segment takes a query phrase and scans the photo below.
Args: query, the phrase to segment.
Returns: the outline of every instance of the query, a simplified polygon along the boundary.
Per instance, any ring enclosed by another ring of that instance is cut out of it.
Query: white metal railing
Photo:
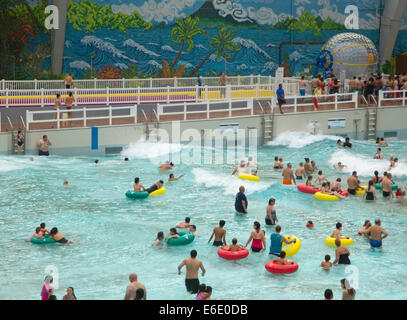
[[[253,98],[246,100],[239,100],[217,101],[212,102],[208,101],[199,103],[189,103],[171,104],[157,105],[157,117],[158,121],[161,121],[163,116],[183,116],[183,120],[188,120],[188,115],[201,114],[206,114],[205,119],[210,119],[211,113],[223,113],[227,112],[228,116],[227,117],[231,118],[233,114],[233,111],[249,111],[250,115],[254,115]],[[233,107],[233,104],[242,104],[242,103],[246,105],[243,107]],[[199,109],[201,106],[200,110],[188,110],[191,109]],[[181,106],[182,111],[177,110]]]
[[[378,107],[381,107],[385,105],[385,102],[391,102],[393,106],[394,105],[399,105],[406,106],[407,98],[407,90],[389,90],[383,91],[385,90],[380,90],[378,96]]]
[[[82,89],[75,88],[71,90],[63,89],[59,90],[55,89],[25,90],[8,90],[0,91],[0,106],[8,107],[21,106],[52,106],[55,104],[56,94],[60,94],[63,104],[69,92],[73,93],[75,99],[74,106],[99,105],[136,104],[149,103],[153,104],[162,103],[191,102],[214,100],[236,99],[259,98],[271,98],[274,94],[273,85],[264,85],[256,84],[254,85],[244,85],[236,86],[228,85],[223,87],[219,86],[186,87],[134,88],[124,88]]]
[[[83,108],[75,110],[46,110],[34,111],[26,110],[26,122],[27,130],[30,130],[30,125],[34,124],[49,123],[56,124],[56,129],[60,129],[63,125],[67,125],[68,122],[79,121],[83,121],[83,127],[87,127],[89,121],[94,120],[108,120],[110,126],[113,124],[113,119],[126,118],[133,118],[136,125],[138,118],[137,119],[138,105],[133,106],[119,107],[114,107],[110,106],[97,108],[94,107],[90,108]],[[115,114],[113,113],[118,110],[124,110],[128,111],[128,114]],[[107,113],[107,115],[92,116],[91,113],[98,111],[100,113]],[[62,115],[66,115],[70,112],[72,112],[72,119]],[[38,119],[34,118],[37,114],[41,117]]]

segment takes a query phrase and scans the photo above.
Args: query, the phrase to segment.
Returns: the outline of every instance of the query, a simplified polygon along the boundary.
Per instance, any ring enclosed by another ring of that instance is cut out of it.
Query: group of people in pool
[[[53,284],[53,278],[50,274],[45,277],[44,283],[42,287],[41,294],[41,300],[58,300],[55,294],[54,295]],[[63,296],[63,300],[77,300],[73,287],[68,287],[66,290],[66,295]]]
[[[340,281],[342,292],[342,300],[354,300],[356,295],[356,290],[350,286],[350,285],[349,281],[345,278]],[[333,300],[333,298],[334,298],[332,289],[326,289],[324,293],[324,299],[322,300]]]
[[[250,175],[257,176],[258,168],[258,163],[255,161],[254,161],[252,156],[250,156],[249,155],[247,163],[245,160],[241,160],[240,164],[233,169],[232,175],[236,175],[234,174],[241,175]]]
[[[41,223],[39,227],[36,227],[35,232],[30,238],[28,241],[30,241],[34,238],[39,239],[50,238],[55,240],[56,242],[64,244],[69,243],[73,243],[74,239],[67,240],[61,232],[59,232],[57,227],[52,228],[50,232],[46,229],[46,225],[45,223]]]

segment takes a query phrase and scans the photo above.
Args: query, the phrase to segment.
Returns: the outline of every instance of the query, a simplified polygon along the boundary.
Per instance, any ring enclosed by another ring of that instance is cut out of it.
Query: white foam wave
[[[95,36],[84,36],[81,40],[81,44],[87,46],[93,47],[97,49],[110,54],[114,57],[127,60],[132,62],[134,63],[138,62],[135,60],[130,58],[123,54],[125,52],[118,49],[112,44],[101,39]]]
[[[137,159],[149,159],[151,160],[157,158],[166,156],[168,159],[168,156],[175,153],[179,153],[182,149],[182,145],[173,143],[156,142],[146,141],[144,137],[137,142],[129,145],[125,147],[121,154],[130,158]]]
[[[271,185],[263,182],[255,182],[247,181],[239,179],[235,176],[233,176],[226,174],[213,173],[207,170],[200,168],[195,168],[191,171],[195,176],[195,182],[198,184],[203,184],[207,188],[214,188],[219,187],[223,189],[223,194],[228,195],[235,195],[238,191],[239,187],[243,185],[246,189],[245,193],[248,194],[265,191]]]
[[[0,172],[6,172],[14,170],[18,170],[23,168],[22,166],[15,163],[11,163],[10,161],[4,160],[0,160]]]
[[[306,132],[285,132],[278,136],[272,141],[268,143],[268,145],[275,146],[286,146],[290,148],[302,148],[306,146],[326,139],[336,141],[339,139],[343,139],[342,137],[326,135],[322,135],[318,134],[316,135],[312,135]]]
[[[358,176],[367,177],[372,177],[375,170],[381,175],[390,168],[390,162],[387,160],[377,160],[373,159],[373,156],[370,158],[364,155],[356,154],[346,150],[339,150],[332,154],[328,162],[332,167],[339,162],[341,162],[348,167],[342,169],[342,172],[351,173],[357,170]],[[399,160],[398,166],[390,171],[392,175],[396,177],[407,176],[407,164]]]
[[[150,50],[149,50],[142,45],[138,43],[131,39],[127,39],[127,40],[123,42],[123,46],[126,47],[130,47],[135,49],[149,56],[159,57],[160,55]]]

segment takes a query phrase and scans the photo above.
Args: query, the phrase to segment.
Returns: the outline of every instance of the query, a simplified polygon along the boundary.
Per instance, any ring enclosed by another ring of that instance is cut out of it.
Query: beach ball
[[[346,72],[346,78],[361,77],[365,77],[373,73],[378,72],[379,56],[374,44],[368,37],[355,33],[341,33],[343,34],[338,34],[328,40],[321,50],[321,52],[327,52],[329,57],[333,61],[329,61],[336,76],[339,78],[342,70]]]

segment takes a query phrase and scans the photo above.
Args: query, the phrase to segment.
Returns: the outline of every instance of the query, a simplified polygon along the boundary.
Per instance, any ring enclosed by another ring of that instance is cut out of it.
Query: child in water
[[[318,175],[316,179],[315,178],[315,182],[318,182],[319,185],[321,185],[325,182],[327,181],[327,180],[323,174],[322,170],[321,169],[318,173]]]
[[[331,266],[332,268],[332,263],[330,261],[331,258],[330,255],[326,255],[325,257],[325,261],[321,262],[321,265],[320,266],[325,270],[330,270]]]
[[[222,249],[228,251],[237,251],[247,249],[244,246],[236,244],[238,243],[236,242],[238,242],[236,238],[233,238],[232,240],[232,244],[226,247],[224,246],[223,245]]]
[[[164,233],[162,232],[158,232],[156,240],[154,241],[154,245],[156,246],[163,245],[164,243]]]
[[[51,233],[46,229],[46,225],[45,223],[41,223],[40,226],[40,233],[43,235],[48,235]]]

